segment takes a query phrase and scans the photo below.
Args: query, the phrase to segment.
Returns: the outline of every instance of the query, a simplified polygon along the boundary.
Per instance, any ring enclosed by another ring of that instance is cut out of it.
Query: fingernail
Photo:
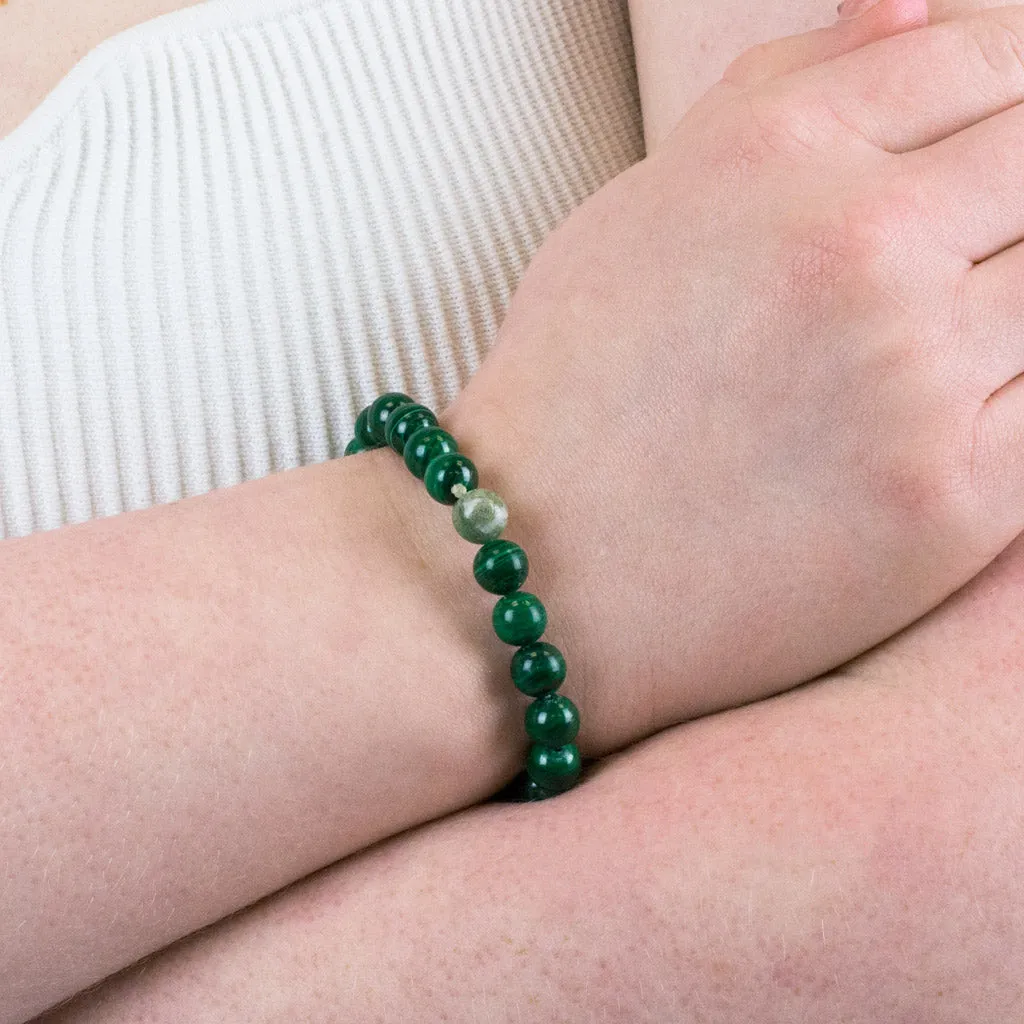
[[[878,4],[880,0],[845,0],[838,6],[838,16],[840,21],[845,21],[854,19],[860,17]]]

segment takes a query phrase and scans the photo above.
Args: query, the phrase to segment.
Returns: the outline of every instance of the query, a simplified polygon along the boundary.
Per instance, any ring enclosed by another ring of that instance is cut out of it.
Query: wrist
[[[522,703],[508,676],[507,649],[496,637],[490,625],[490,603],[474,582],[471,566],[476,547],[461,539],[452,529],[450,509],[432,501],[393,450],[377,449],[330,463],[332,477],[326,503],[331,521],[343,517],[358,530],[358,539],[343,539],[345,555],[358,548],[364,599],[376,606],[359,619],[372,625],[373,635],[351,630],[340,636],[335,656],[342,667],[369,641],[386,649],[400,714],[412,745],[427,743],[423,776],[434,789],[450,787],[450,808],[472,804],[500,788],[521,769],[526,742],[522,734]],[[347,587],[334,593],[330,608],[352,599]],[[392,621],[386,636],[375,624]],[[391,615],[381,606],[392,605]]]
[[[453,435],[478,469],[480,486],[497,491],[509,507],[508,527],[502,537],[522,546],[529,558],[529,574],[521,590],[537,595],[548,612],[549,626],[542,639],[557,646],[565,656],[569,671],[559,691],[580,708],[582,728],[575,742],[585,758],[602,756],[646,734],[647,713],[644,694],[627,710],[622,700],[608,702],[604,680],[609,677],[608,656],[615,653],[616,639],[606,631],[607,618],[594,604],[621,606],[620,630],[636,639],[638,623],[632,621],[629,603],[620,598],[627,583],[607,574],[604,581],[617,584],[595,591],[595,572],[599,579],[607,548],[585,536],[586,524],[595,518],[582,507],[588,496],[568,493],[561,483],[566,478],[557,462],[558,453],[543,449],[543,431],[523,432],[518,424],[530,418],[509,416],[502,404],[491,401],[488,395],[508,392],[487,387],[487,364],[478,377],[440,417],[441,425]],[[503,645],[497,659],[508,683],[508,664],[514,649]],[[460,542],[467,550],[463,572],[468,574],[476,546]],[[610,671],[623,687],[638,693],[631,680]],[[483,602],[482,619],[489,624],[493,599]]]

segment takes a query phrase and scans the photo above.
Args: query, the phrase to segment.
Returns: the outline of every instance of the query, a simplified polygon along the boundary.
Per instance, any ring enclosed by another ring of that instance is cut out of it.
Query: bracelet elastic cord
[[[539,598],[521,589],[530,570],[526,552],[516,543],[501,538],[508,521],[508,506],[496,492],[477,487],[478,473],[472,461],[458,450],[457,440],[439,426],[435,413],[400,392],[385,393],[360,412],[355,425],[355,437],[346,448],[345,456],[376,448],[389,447],[402,456],[408,469],[424,483],[431,498],[452,507],[452,522],[461,537],[480,546],[472,565],[476,581],[484,590],[499,596],[491,618],[497,638],[517,649],[510,662],[513,685],[533,699],[525,711],[525,729],[532,743],[528,754],[522,800],[542,800],[573,788],[581,773],[580,753],[574,742],[579,730],[579,711],[572,701],[557,692],[566,677],[566,662],[559,648],[540,640],[547,626],[547,613]]]

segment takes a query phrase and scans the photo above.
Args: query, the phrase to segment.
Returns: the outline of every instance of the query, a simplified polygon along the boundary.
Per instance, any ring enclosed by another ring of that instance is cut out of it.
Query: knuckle
[[[909,444],[910,438],[904,436],[901,451],[891,453],[886,465],[875,476],[875,492],[898,522],[936,528],[940,535],[961,536],[963,532],[958,525],[969,521],[966,490],[949,454],[950,448],[934,439],[920,439],[921,443]],[[943,432],[936,432],[945,441],[949,441]]]
[[[742,176],[761,170],[766,164],[778,162],[793,162],[804,158],[814,145],[813,132],[803,114],[799,103],[788,97],[769,96],[756,93],[745,93],[737,100],[732,117],[723,123],[711,156],[716,170]]]
[[[902,523],[913,522],[918,523],[932,518],[938,499],[935,475],[918,452],[915,460],[903,459],[893,460],[876,474],[875,491],[890,514]]]
[[[858,259],[850,238],[841,225],[826,218],[809,217],[791,227],[783,237],[779,284],[783,301],[797,303],[803,308],[816,306],[829,301],[851,275],[855,275]]]
[[[851,262],[857,272],[858,282],[862,284],[875,283],[884,284],[891,278],[901,245],[901,222],[888,205],[870,199],[852,204],[842,211],[843,230]]]
[[[771,44],[761,43],[752,46],[741,52],[728,66],[722,74],[722,80],[728,84],[742,87],[760,80],[767,71],[770,65]]]
[[[966,432],[965,452],[962,459],[959,478],[962,490],[978,505],[983,521],[991,523],[1012,523],[1009,535],[1019,528],[1019,507],[1007,507],[1006,496],[1007,467],[1013,466],[1016,461],[1017,441],[1012,432],[1000,429],[999,420],[991,414],[991,406],[987,404],[974,413],[970,429]],[[979,552],[988,562],[998,551],[984,550]]]
[[[973,404],[958,397],[950,386],[949,373],[942,368],[941,360],[920,356],[925,346],[910,333],[901,344],[900,368],[889,377],[898,384],[880,388],[878,404],[887,407],[886,416],[891,426],[886,435],[887,443],[872,472],[875,495],[898,521],[918,527],[957,545],[972,545],[978,517],[979,499],[975,445],[977,440],[972,431],[975,416]]]
[[[905,215],[896,205],[881,196],[857,197],[826,212],[807,214],[793,221],[783,240],[785,276],[785,286],[792,296],[810,297],[814,292],[823,297],[840,291],[856,309],[865,302],[877,304],[879,295],[890,296],[899,285],[902,254],[905,250]]]
[[[883,182],[869,191],[849,198],[841,204],[839,218],[851,261],[865,281],[878,283],[890,291],[901,282],[901,270],[908,254],[916,249],[918,237],[923,229],[923,198],[914,182],[896,178]]]
[[[899,223],[887,203],[871,196],[848,203],[841,211],[842,229],[851,260],[862,276],[872,277],[889,263],[891,253],[896,245],[900,230]]]
[[[992,15],[949,24],[960,25],[961,41],[977,59],[977,63],[986,80],[992,80],[995,87],[1005,93],[1004,99],[1015,102],[1024,91],[1024,42],[1018,29],[1012,22]]]

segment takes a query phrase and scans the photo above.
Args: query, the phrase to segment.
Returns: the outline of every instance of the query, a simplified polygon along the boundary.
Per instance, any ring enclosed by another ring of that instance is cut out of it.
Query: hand
[[[688,717],[781,691],[848,659],[916,619],[980,570],[1024,527],[1024,383],[1024,327],[1019,297],[1024,275],[1024,206],[1019,171],[1024,150],[1024,8],[1014,7],[904,33],[818,65],[790,72],[785,51],[768,47],[744,59],[686,116],[658,153],[599,192],[550,238],[530,267],[494,351],[443,419],[513,511],[508,536],[522,541],[533,561],[527,585],[550,609],[549,639],[565,648],[571,667],[565,689],[583,708],[583,753],[601,753]]]

